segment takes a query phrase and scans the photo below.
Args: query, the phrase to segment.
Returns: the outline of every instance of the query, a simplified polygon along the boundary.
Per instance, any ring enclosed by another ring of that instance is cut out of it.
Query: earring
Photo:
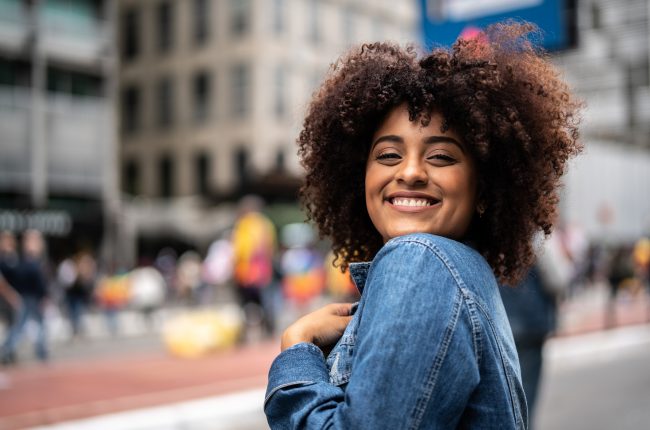
[[[476,209],[479,216],[479,218],[481,218],[485,212],[486,209],[484,203],[479,203]]]

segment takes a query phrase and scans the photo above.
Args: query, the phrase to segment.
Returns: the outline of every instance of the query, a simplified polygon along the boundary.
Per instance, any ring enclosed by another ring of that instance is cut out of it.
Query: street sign
[[[510,19],[535,23],[541,30],[540,44],[549,51],[563,49],[570,45],[569,28],[570,19],[567,8],[568,0],[420,0],[421,10],[421,20],[425,47],[429,49],[439,46],[451,46],[461,34],[471,34],[492,23]]]

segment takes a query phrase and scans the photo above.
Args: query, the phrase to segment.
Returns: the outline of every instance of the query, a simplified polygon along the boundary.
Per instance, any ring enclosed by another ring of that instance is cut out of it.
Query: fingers
[[[331,304],[326,306],[326,307],[331,314],[342,316],[349,316],[351,313],[351,311],[353,304],[349,303],[335,303]]]

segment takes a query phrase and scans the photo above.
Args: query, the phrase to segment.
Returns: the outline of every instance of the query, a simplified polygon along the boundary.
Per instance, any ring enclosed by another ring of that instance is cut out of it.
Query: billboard
[[[483,28],[492,23],[509,19],[523,20],[535,23],[541,30],[541,45],[549,51],[553,50],[564,49],[572,44],[570,26],[572,12],[567,7],[572,1],[562,0],[420,0],[424,47],[431,48],[437,46],[450,46],[461,34],[470,33],[475,33],[477,29]]]

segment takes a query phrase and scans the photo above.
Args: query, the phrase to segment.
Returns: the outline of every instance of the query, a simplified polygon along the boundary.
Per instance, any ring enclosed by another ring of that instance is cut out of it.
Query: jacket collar
[[[363,289],[364,289],[369,269],[372,263],[370,262],[354,262],[349,264],[349,268],[351,277],[360,294],[363,294]]]

